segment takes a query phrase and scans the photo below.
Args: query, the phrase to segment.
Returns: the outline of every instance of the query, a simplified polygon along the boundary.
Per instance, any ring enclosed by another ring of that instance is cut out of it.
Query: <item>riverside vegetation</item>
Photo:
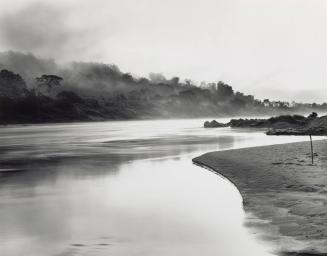
[[[40,59],[31,54],[12,52],[0,53],[0,124],[23,123],[65,122],[78,121],[107,120],[138,119],[163,118],[177,118],[215,116],[260,115],[290,113],[297,111],[326,110],[327,104],[306,104],[264,100],[258,100],[252,95],[247,95],[236,91],[229,85],[223,82],[203,83],[199,86],[188,79],[182,81],[179,77],[165,78],[161,73],[150,73],[149,78],[139,77],[120,71],[117,66],[98,63],[89,63],[77,62],[64,65],[59,65],[53,60]]]
[[[210,122],[208,121],[204,122],[204,127],[207,128],[231,127],[234,128],[263,128],[270,129],[265,133],[268,135],[327,135],[327,116],[318,117],[317,112],[313,112],[307,117],[300,115],[284,115],[273,117],[266,119],[231,119],[231,121],[225,124],[218,122],[214,120]]]

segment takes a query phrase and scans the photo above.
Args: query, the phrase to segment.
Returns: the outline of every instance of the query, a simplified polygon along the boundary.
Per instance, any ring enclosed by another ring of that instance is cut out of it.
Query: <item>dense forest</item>
[[[182,81],[178,76],[168,79],[159,73],[150,73],[148,78],[142,77],[137,77],[119,70],[117,66],[98,63],[88,63],[78,62],[62,65],[58,65],[54,60],[40,59],[31,54],[13,52],[0,53],[0,124],[21,123],[64,122],[75,121],[112,120],[161,118],[214,117],[245,115],[257,115],[277,114],[290,112],[327,111],[327,104],[315,104],[291,103],[278,101],[258,100],[252,95],[247,95],[233,90],[232,86],[221,81],[209,83],[203,83],[199,86],[195,85],[192,81],[187,79]]]

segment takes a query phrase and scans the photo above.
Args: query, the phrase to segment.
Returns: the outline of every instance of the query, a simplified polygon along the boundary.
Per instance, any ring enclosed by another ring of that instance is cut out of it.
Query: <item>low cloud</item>
[[[49,3],[34,2],[17,9],[13,12],[2,13],[0,19],[0,42],[5,48],[18,51],[31,52],[41,56],[55,58],[61,60],[67,60],[74,59],[82,53],[85,54],[86,49],[92,44],[94,48],[94,43],[97,39],[98,33],[97,29],[90,24],[81,23],[76,20],[76,9],[72,6],[62,6]]]

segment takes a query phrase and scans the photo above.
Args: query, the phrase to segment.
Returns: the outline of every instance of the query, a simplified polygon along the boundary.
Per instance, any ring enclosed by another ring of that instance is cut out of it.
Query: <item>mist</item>
[[[207,82],[223,80],[233,85],[236,90],[255,95],[260,99],[268,98],[276,100],[311,102],[325,102],[327,95],[325,88],[327,67],[326,34],[327,29],[325,1],[321,0],[280,0],[220,1],[206,0],[201,2],[180,0],[176,1],[143,0],[139,1],[124,0],[94,1],[83,0],[35,1],[15,1],[3,0],[0,15],[0,51],[14,50],[33,54],[41,58],[54,59],[59,63],[75,61],[110,63],[118,65],[123,71],[145,77],[151,72],[161,73],[167,77],[179,76],[184,79],[188,78],[199,84],[203,81]]]
[[[90,23],[81,22],[82,16],[81,11],[78,11],[76,6],[64,5],[47,1],[32,1],[30,3],[6,12],[0,16],[0,29],[1,45],[9,50],[31,53],[44,58],[52,58],[62,62],[74,60],[81,60],[88,57],[87,52],[96,47],[100,37],[99,27],[94,24]]]

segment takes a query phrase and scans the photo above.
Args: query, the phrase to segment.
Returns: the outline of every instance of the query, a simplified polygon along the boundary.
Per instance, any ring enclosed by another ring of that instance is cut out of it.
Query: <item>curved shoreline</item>
[[[276,244],[278,252],[282,255],[327,255],[327,156],[327,140],[314,142],[316,156],[314,165],[309,164],[310,160],[307,142],[293,143],[230,150],[207,153],[192,160],[196,164],[209,169],[229,180],[238,190],[242,198],[245,212],[254,214],[259,220],[263,220],[264,224],[259,227],[269,231],[262,232],[265,239],[272,241]],[[249,226],[256,226],[249,219]]]
[[[244,199],[241,192],[235,183],[226,176],[221,173],[218,171],[210,167],[209,165],[203,164],[199,161],[195,160],[197,159],[196,158],[192,159],[193,164],[195,164],[195,165],[205,169],[215,174],[231,183],[239,193],[240,194],[243,210],[244,208]]]

